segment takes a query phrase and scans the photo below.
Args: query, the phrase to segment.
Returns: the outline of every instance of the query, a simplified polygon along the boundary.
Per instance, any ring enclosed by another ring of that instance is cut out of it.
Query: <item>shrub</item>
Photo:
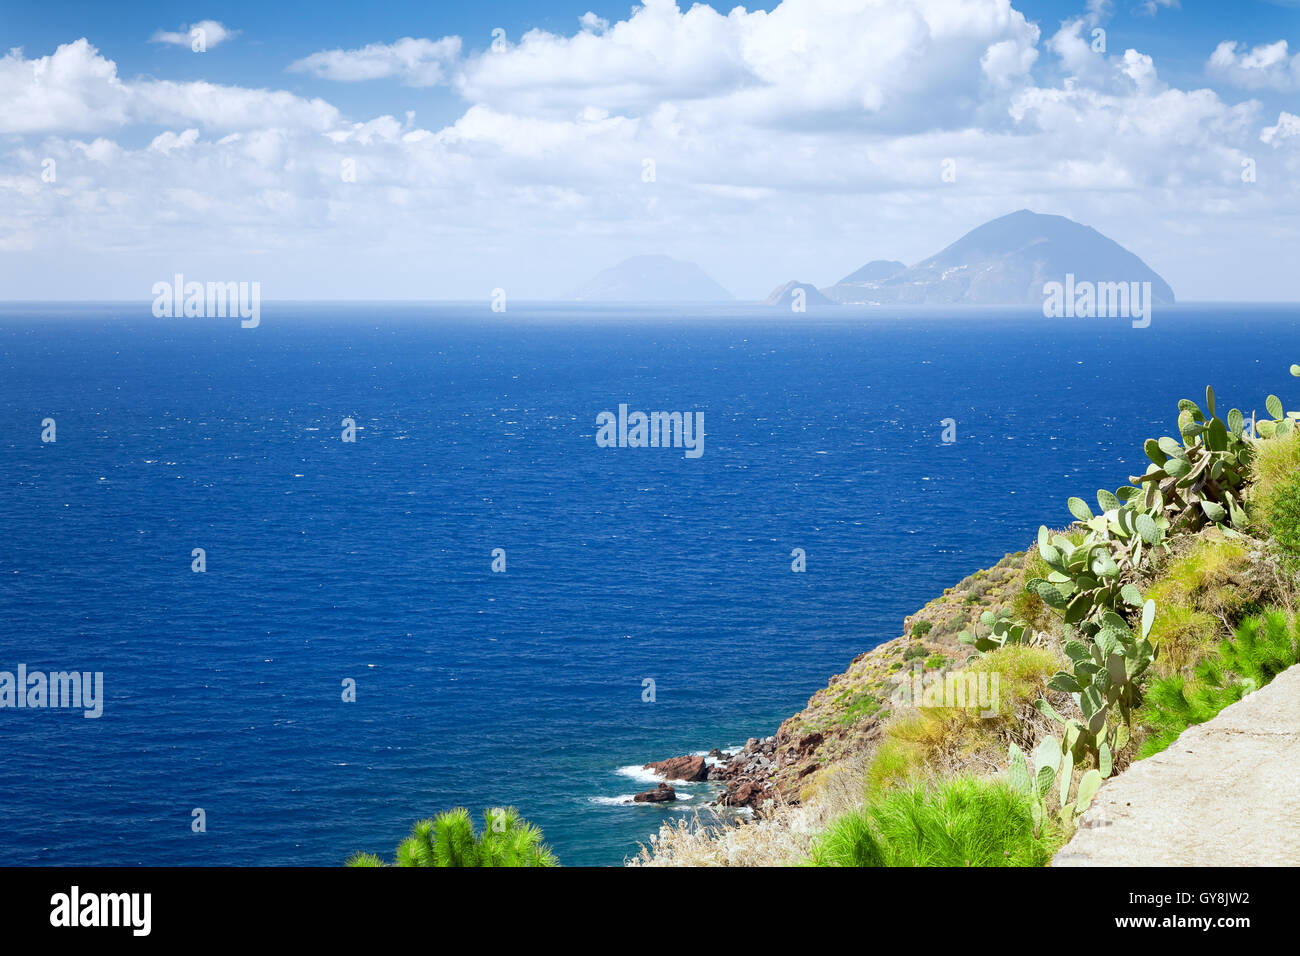
[[[1284,670],[1300,662],[1300,619],[1292,619],[1282,611],[1272,611],[1263,615],[1247,619],[1240,624],[1231,638],[1221,643],[1216,654],[1201,661],[1192,680],[1174,674],[1154,681],[1148,686],[1138,720],[1150,735],[1138,750],[1138,760],[1161,752],[1176,740],[1187,727],[1205,722],[1258,687],[1262,687]]]
[[[541,830],[524,820],[514,807],[484,811],[485,826],[481,836],[476,835],[467,809],[458,808],[415,823],[411,834],[397,847],[395,865],[401,867],[540,867],[557,866],[558,862],[548,846],[544,844]],[[348,867],[368,867],[385,865],[375,854],[357,853],[346,862]]]
[[[846,692],[842,696],[840,702],[844,709],[836,718],[836,723],[845,726],[850,726],[856,723],[861,719],[874,716],[880,711],[882,703],[875,695],[868,691],[864,690],[855,692]]]
[[[1257,443],[1255,457],[1252,463],[1252,485],[1250,495],[1251,516],[1256,526],[1293,554],[1300,554],[1300,434],[1294,433],[1287,436],[1263,440]]]
[[[1225,707],[1244,697],[1245,687],[1236,683],[1226,687],[1215,687],[1188,681],[1179,673],[1150,682],[1146,690],[1146,698],[1137,718],[1149,734],[1137,751],[1137,759],[1143,759],[1162,751],[1175,741],[1187,727],[1202,723],[1214,717]]]
[[[1284,611],[1274,610],[1242,622],[1231,639],[1224,641],[1220,647],[1217,661],[1212,662],[1213,666],[1233,674],[1257,688],[1271,682],[1277,675],[1300,661],[1300,619],[1290,618]],[[1211,663],[1200,668],[1203,675],[1210,673]]]
[[[861,809],[838,818],[812,846],[808,862],[816,866],[1045,866],[1060,843],[1055,830],[1035,839],[1029,800],[1000,780],[961,776],[937,782],[916,783],[876,798]]]
[[[1030,645],[1009,645],[969,663],[967,669],[976,673],[985,672],[998,674],[997,720],[981,720],[977,728],[994,738],[993,743],[1001,749],[1011,742],[1017,744],[1027,751],[1033,750],[1043,737],[1056,732],[1058,726],[1037,706],[1040,699],[1046,700],[1058,711],[1071,712],[1072,703],[1068,694],[1051,688],[1049,684],[1055,675],[1067,666],[1066,658],[1055,648]]]
[[[1178,672],[1189,678],[1199,660],[1214,653],[1219,642],[1231,633],[1232,624],[1247,615],[1259,613],[1268,601],[1277,599],[1278,581],[1270,574],[1261,572],[1252,559],[1248,547],[1239,540],[1224,538],[1220,532],[1212,529],[1206,531],[1163,567],[1147,592],[1159,609],[1152,631],[1152,639],[1160,645],[1160,655],[1152,667],[1156,676],[1168,676]]]
[[[1266,502],[1264,517],[1270,535],[1285,549],[1294,555],[1300,555],[1300,475],[1278,487]]]
[[[929,621],[921,621],[914,623],[911,629],[911,636],[918,639],[922,638],[932,630],[933,624]]]
[[[1257,442],[1251,465],[1251,486],[1248,500],[1254,505],[1272,496],[1278,487],[1289,482],[1300,474],[1300,432],[1285,437],[1266,439]]]
[[[868,792],[878,792],[892,789],[908,783],[919,774],[966,766],[974,752],[983,749],[992,750],[975,710],[969,712],[955,708],[937,708],[932,707],[908,711],[898,714],[886,724],[884,737],[878,745],[866,772],[866,788]]]

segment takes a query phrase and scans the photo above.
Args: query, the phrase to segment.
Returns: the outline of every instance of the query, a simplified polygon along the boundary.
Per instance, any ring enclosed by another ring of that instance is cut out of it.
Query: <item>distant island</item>
[[[1164,305],[1174,304],[1175,296],[1169,284],[1136,255],[1090,227],[1063,217],[1020,210],[977,227],[943,250],[909,268],[898,262],[876,260],[821,291],[826,297],[841,304],[1002,305],[1041,305],[1044,284],[1073,275],[1081,282],[1150,282],[1154,302]]]
[[[764,305],[774,305],[797,311],[836,305],[834,301],[828,298],[810,284],[791,281],[775,289],[764,301]]]
[[[568,298],[584,301],[617,302],[698,302],[733,301],[734,297],[711,278],[696,264],[677,260],[665,255],[638,255],[602,271],[572,293]]]
[[[931,305],[1014,306],[1043,304],[1045,283],[1062,282],[1071,274],[1078,283],[1150,283],[1151,300],[1160,305],[1172,305],[1176,298],[1170,285],[1138,256],[1096,230],[1062,216],[1039,214],[1025,209],[997,218],[974,229],[936,254],[910,267],[897,260],[876,259],[826,287],[798,280],[786,281],[772,290],[763,304],[799,312],[840,306]],[[607,302],[732,302],[735,298],[696,264],[661,255],[636,255],[598,273],[567,297],[572,300]]]

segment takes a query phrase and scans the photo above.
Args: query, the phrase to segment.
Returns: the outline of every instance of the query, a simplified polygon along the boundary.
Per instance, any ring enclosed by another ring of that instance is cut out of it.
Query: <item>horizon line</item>
[[[554,298],[520,298],[511,301],[518,303],[601,307],[630,306],[659,307],[688,306],[736,306],[763,305],[769,308],[780,308],[777,304],[769,305],[761,299],[697,300],[597,300]],[[262,298],[262,303],[361,304],[480,304],[491,301],[491,295],[480,298],[382,298],[352,297],[317,298]],[[814,309],[859,309],[874,310],[897,309],[1039,309],[1036,303],[890,303],[876,305],[864,303],[817,305]],[[68,304],[151,305],[153,300],[148,297],[133,299],[87,297],[59,299],[0,298],[0,305],[43,305],[50,306]],[[1180,300],[1161,308],[1172,308],[1195,305],[1300,305],[1300,300],[1260,299],[1207,299]]]

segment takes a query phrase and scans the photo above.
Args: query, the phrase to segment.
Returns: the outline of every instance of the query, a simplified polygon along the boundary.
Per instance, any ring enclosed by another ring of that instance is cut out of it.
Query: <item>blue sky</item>
[[[790,278],[825,286],[873,257],[920,260],[986,219],[1023,207],[1067,215],[1094,226],[1140,254],[1186,299],[1300,299],[1300,278],[1291,266],[1300,213],[1300,8],[1286,3],[1006,3],[1001,0],[808,0],[706,11],[655,0],[640,9],[625,3],[53,3],[0,7],[0,198],[0,298],[145,298],[152,283],[179,270],[196,278],[262,281],[266,297],[486,298],[498,286],[521,298],[558,296],[622,256],[658,251],[695,261],[740,297],[755,298]],[[215,40],[200,54],[181,41],[206,21]],[[1093,29],[1105,30],[1105,51],[1090,48]],[[956,181],[939,179],[943,161],[953,160]]]

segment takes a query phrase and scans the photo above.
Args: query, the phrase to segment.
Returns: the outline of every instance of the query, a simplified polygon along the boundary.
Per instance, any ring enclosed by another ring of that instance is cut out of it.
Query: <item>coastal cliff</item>
[[[704,773],[723,788],[716,805],[752,809],[752,823],[709,814],[663,826],[629,865],[1047,865],[1074,834],[1099,792],[1104,800],[1133,764],[1161,753],[1190,727],[1204,724],[1300,661],[1300,416],[1269,395],[1269,419],[1247,421],[1237,408],[1218,418],[1213,389],[1206,389],[1206,412],[1189,399],[1179,403],[1179,440],[1166,436],[1146,442],[1147,470],[1116,491],[1097,491],[1097,512],[1079,497],[1067,502],[1073,522],[1056,532],[1041,527],[1036,545],[970,575],[903,620],[903,633],[858,656],[769,737],[751,739],[736,755],[715,751]],[[1189,789],[1169,786],[1171,800]]]
[[[844,671],[832,677],[800,711],[783,721],[772,736],[750,739],[736,754],[713,750],[714,762],[703,778],[725,785],[715,804],[724,807],[748,807],[757,811],[798,804],[816,793],[820,784],[853,760],[869,755],[884,735],[884,726],[897,707],[896,698],[921,676],[923,680],[961,669],[976,652],[958,639],[960,634],[974,626],[984,612],[996,609],[1024,588],[1026,552],[1010,553],[992,567],[976,571],[903,620],[902,634],[856,656]],[[694,779],[675,775],[683,757],[648,764],[646,768],[670,774],[666,779]]]

